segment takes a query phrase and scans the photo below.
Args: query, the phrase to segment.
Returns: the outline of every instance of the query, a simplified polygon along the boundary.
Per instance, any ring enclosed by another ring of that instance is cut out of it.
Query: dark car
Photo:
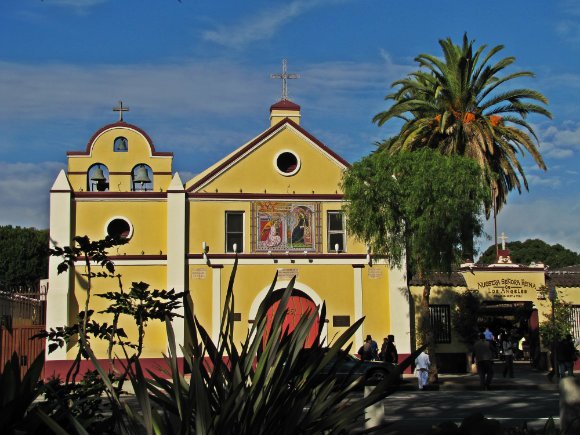
[[[330,376],[335,378],[338,384],[354,381],[362,377],[365,385],[376,385],[396,370],[397,365],[380,361],[363,361],[345,351],[339,351],[332,360],[321,369],[317,376],[326,378]],[[321,359],[328,353],[328,348],[321,348],[319,349],[303,349],[301,358],[312,358]]]

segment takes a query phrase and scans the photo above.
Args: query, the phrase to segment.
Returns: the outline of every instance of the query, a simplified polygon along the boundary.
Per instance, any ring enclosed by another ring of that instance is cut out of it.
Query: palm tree
[[[386,96],[385,100],[394,100],[393,105],[385,111],[378,113],[372,120],[380,126],[392,118],[400,118],[405,121],[399,133],[381,143],[381,147],[393,152],[410,151],[425,147],[434,148],[447,155],[459,154],[475,159],[483,169],[486,179],[495,195],[497,210],[506,202],[508,193],[516,187],[520,194],[523,186],[528,190],[528,184],[522,167],[518,158],[528,152],[540,168],[546,170],[546,166],[538,149],[539,139],[527,119],[528,115],[535,113],[551,118],[551,113],[543,106],[547,104],[547,98],[535,90],[510,87],[513,79],[535,76],[531,71],[520,71],[501,76],[498,75],[515,62],[515,57],[506,57],[492,64],[492,57],[503,49],[502,44],[486,52],[487,45],[482,45],[474,52],[474,41],[469,41],[465,33],[462,46],[456,45],[448,38],[439,42],[444,55],[443,59],[427,54],[421,54],[415,59],[423,69],[410,73],[407,77],[392,84],[396,91]],[[485,208],[489,215],[491,204]]]

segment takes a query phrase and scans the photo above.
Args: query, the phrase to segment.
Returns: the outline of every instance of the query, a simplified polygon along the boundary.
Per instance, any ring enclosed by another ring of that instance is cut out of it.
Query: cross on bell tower
[[[282,64],[282,74],[271,74],[272,79],[282,79],[282,100],[288,100],[287,79],[296,79],[300,78],[300,74],[293,74],[287,72],[287,59],[283,59]]]
[[[126,112],[130,110],[129,107],[124,107],[122,101],[119,101],[119,106],[113,108],[113,111],[118,112],[119,112],[119,122],[123,122],[123,112]]]

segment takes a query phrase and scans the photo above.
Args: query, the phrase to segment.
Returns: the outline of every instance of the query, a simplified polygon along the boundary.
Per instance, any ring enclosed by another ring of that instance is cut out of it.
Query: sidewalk
[[[558,391],[558,379],[555,377],[553,383],[549,381],[546,375],[548,372],[535,369],[530,366],[529,362],[525,361],[518,361],[514,362],[514,378],[503,377],[504,362],[496,360],[494,364],[494,376],[492,381],[491,390],[535,390]],[[478,374],[439,374],[439,384],[431,388],[443,391],[480,390],[480,383]],[[417,390],[416,377],[411,374],[404,374],[405,381],[402,386],[404,390]]]

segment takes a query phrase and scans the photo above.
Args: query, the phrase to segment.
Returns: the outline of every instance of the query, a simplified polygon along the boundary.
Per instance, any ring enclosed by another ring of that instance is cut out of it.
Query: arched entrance
[[[305,347],[310,347],[315,342],[319,326],[319,316],[317,307],[314,301],[305,293],[299,290],[294,289],[288,301],[286,317],[285,317],[282,330],[288,328],[288,332],[292,332],[296,327],[303,316],[310,315],[315,312],[316,318],[313,323],[305,343]],[[270,331],[274,317],[280,303],[280,301],[285,289],[278,289],[272,293],[270,304],[267,314],[267,320],[266,329],[264,337],[264,341],[266,340]]]

